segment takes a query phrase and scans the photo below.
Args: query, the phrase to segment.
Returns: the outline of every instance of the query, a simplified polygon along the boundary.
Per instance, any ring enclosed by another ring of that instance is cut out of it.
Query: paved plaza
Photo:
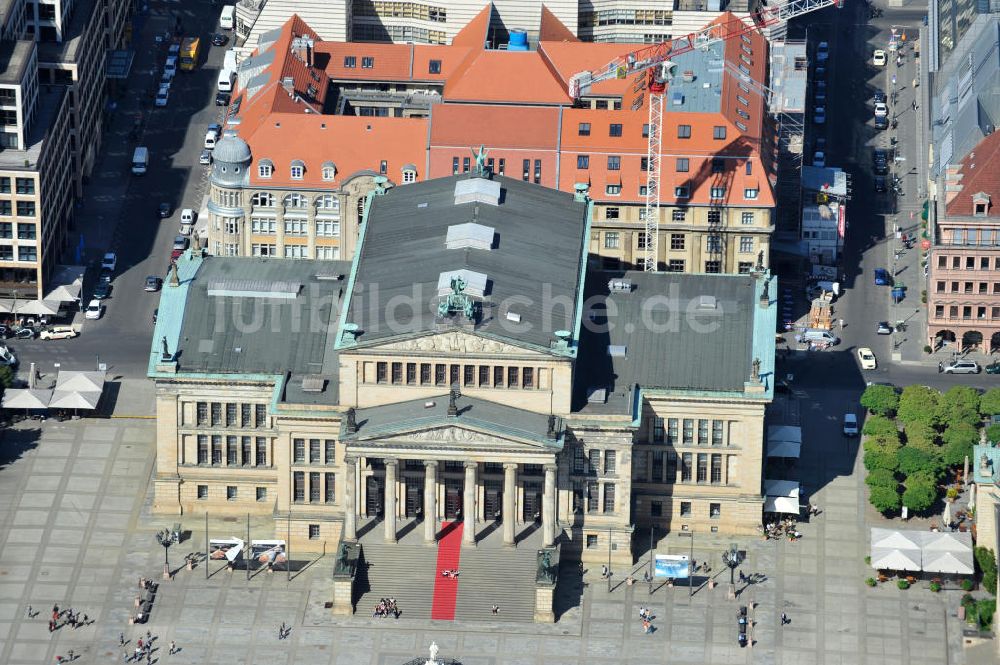
[[[560,591],[560,621],[548,626],[500,621],[435,622],[412,618],[372,620],[365,604],[355,616],[337,619],[330,614],[332,556],[291,556],[306,567],[291,574],[254,571],[250,582],[243,571],[227,572],[219,563],[184,571],[182,561],[189,552],[204,551],[204,520],[181,518],[189,538],[169,551],[176,579],[161,583],[148,625],[128,626],[139,576],[160,577],[164,555],[154,538],[155,531],[177,520],[151,516],[149,480],[153,465],[154,420],[133,417],[20,423],[4,433],[0,488],[4,516],[0,537],[0,662],[18,665],[53,663],[72,648],[81,664],[121,662],[120,631],[133,643],[148,629],[158,636],[154,658],[159,663],[393,664],[424,656],[431,640],[440,645],[440,657],[455,658],[468,665],[567,665],[579,663],[674,663],[963,664],[956,608],[958,592],[935,594],[919,587],[904,592],[887,585],[874,590],[864,587],[867,525],[861,474],[851,475],[858,441],[846,442],[827,419],[807,415],[857,398],[849,393],[804,395],[799,407],[807,443],[800,470],[808,499],[822,507],[824,514],[801,526],[801,542],[745,542],[750,558],[742,570],[766,575],[766,580],[741,591],[740,604],[755,600],[754,648],[740,649],[736,641],[736,602],[725,599],[728,576],[719,556],[726,543],[695,536],[695,559],[709,562],[718,587],[696,586],[693,598],[686,586],[657,589],[651,599],[644,584],[617,584],[612,591],[589,570],[585,587],[572,579],[576,568],[566,567]],[[87,614],[97,622],[82,628],[62,627],[50,636],[47,625],[53,603]],[[231,519],[210,519],[211,537],[243,536],[247,524]],[[117,408],[134,415],[149,389],[138,382],[119,391],[131,401]],[[641,605],[653,609],[655,632],[644,635],[637,615]],[[690,545],[667,536],[658,549],[682,552]],[[269,522],[252,522],[253,537],[274,537]],[[278,627],[283,621],[293,629],[286,640],[278,641]],[[170,639],[181,649],[174,656],[166,653]],[[787,612],[791,623],[779,626],[780,612]],[[643,560],[633,570],[641,580]],[[29,603],[39,615],[28,619]]]

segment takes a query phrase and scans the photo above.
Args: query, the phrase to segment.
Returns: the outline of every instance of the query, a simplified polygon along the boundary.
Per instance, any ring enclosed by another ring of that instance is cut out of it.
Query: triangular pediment
[[[540,451],[560,446],[560,442],[555,440],[546,442],[528,437],[504,436],[494,432],[486,432],[468,427],[452,426],[431,427],[360,438],[366,446],[382,442],[389,446],[408,445],[423,445],[429,448],[462,449],[490,451],[533,450]]]
[[[432,354],[467,355],[499,355],[521,357],[547,357],[547,355],[535,350],[484,337],[463,331],[453,330],[436,334],[433,334],[366,347],[368,349],[376,348],[380,351],[421,352]]]

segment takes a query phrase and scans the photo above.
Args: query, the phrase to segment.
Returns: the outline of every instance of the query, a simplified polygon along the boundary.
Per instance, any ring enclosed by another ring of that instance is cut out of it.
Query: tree
[[[982,415],[987,416],[991,416],[996,414],[1000,414],[1000,388],[991,388],[984,393],[980,398],[979,405],[979,410]]]
[[[980,420],[979,407],[980,399],[976,390],[968,386],[957,385],[952,387],[940,397],[938,404],[940,422],[944,424],[968,423],[974,426],[978,424]]]
[[[944,447],[942,454],[942,460],[945,465],[951,467],[963,465],[966,455],[971,458],[973,454],[973,447],[979,440],[979,434],[975,427],[968,423],[959,422],[946,428],[942,436]]]
[[[9,388],[13,385],[15,374],[12,368],[8,365],[0,365],[0,388],[5,389]]]
[[[867,474],[865,483],[871,487],[886,487],[894,490],[898,487],[899,483],[894,472],[888,469],[880,468],[876,468]]]
[[[991,594],[996,594],[997,586],[997,561],[994,552],[990,549],[981,546],[975,548],[974,555],[976,566],[979,570],[982,576],[982,586],[988,590]]]
[[[885,514],[899,510],[901,503],[901,498],[896,488],[889,488],[881,486],[875,486],[870,488],[869,499],[870,503],[874,507],[881,513]]]
[[[920,385],[911,385],[904,388],[900,397],[897,413],[897,418],[906,425],[913,423],[924,423],[931,426],[939,425],[939,407],[940,393],[932,388]]]
[[[865,436],[881,440],[886,439],[890,440],[894,439],[898,439],[898,429],[894,421],[884,416],[878,415],[872,415],[866,419],[862,431]]]
[[[906,445],[914,447],[936,455],[939,454],[938,437],[938,433],[934,428],[927,424],[918,422],[907,425],[905,429]]]
[[[905,489],[902,496],[902,503],[910,509],[916,512],[924,512],[931,508],[938,497],[937,486],[933,479],[921,473],[917,473],[908,477],[905,482]]]
[[[899,405],[899,396],[893,386],[879,385],[869,385],[861,396],[860,401],[861,405],[873,413],[882,416],[888,416],[896,412]]]
[[[995,444],[1000,443],[1000,424],[994,424],[987,427],[986,434],[987,440]]]
[[[899,466],[899,461],[898,456],[899,448],[891,446],[872,446],[865,451],[863,460],[865,468],[870,472],[876,469],[884,469],[893,472],[897,470]]]
[[[925,473],[937,479],[940,469],[940,461],[934,456],[927,452],[915,447],[905,446],[898,452],[897,457],[899,465],[899,471],[907,476],[911,476],[917,473]]]

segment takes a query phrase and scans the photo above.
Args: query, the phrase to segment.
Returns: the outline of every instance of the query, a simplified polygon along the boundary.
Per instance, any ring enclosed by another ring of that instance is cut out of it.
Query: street
[[[153,315],[159,294],[143,292],[146,275],[165,276],[173,239],[178,234],[180,210],[186,206],[198,211],[207,186],[208,167],[197,164],[208,123],[220,122],[224,109],[214,105],[217,73],[227,47],[211,47],[211,33],[217,29],[218,7],[209,3],[151,3],[149,13],[138,18],[136,55],[126,89],[120,97],[111,96],[118,108],[106,114],[104,140],[97,164],[76,211],[77,227],[71,232],[70,247],[77,247],[77,236],[82,234],[85,247],[83,260],[88,267],[84,285],[83,302],[88,302],[97,280],[99,260],[105,251],[118,252],[118,266],[103,318],[85,322],[80,337],[61,341],[8,340],[18,357],[22,374],[35,361],[41,374],[53,373],[55,362],[63,369],[94,369],[97,363],[105,363],[111,375],[132,378],[145,376],[149,354]],[[201,36],[201,65],[193,72],[179,71],[174,79],[167,107],[155,107],[148,96],[161,75],[167,46],[154,44],[154,35],[172,28],[175,14],[180,16],[185,34]],[[150,148],[149,172],[143,176],[133,176],[130,169],[133,150],[138,144]],[[172,216],[161,220],[156,210],[162,201],[171,204]],[[138,140],[130,140],[129,135],[140,112],[143,118]]]

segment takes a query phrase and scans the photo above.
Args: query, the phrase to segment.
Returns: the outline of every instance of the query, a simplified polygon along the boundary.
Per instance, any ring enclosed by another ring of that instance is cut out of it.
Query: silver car
[[[940,368],[944,373],[957,374],[980,374],[981,368],[977,362],[969,360],[959,360],[943,366]]]

